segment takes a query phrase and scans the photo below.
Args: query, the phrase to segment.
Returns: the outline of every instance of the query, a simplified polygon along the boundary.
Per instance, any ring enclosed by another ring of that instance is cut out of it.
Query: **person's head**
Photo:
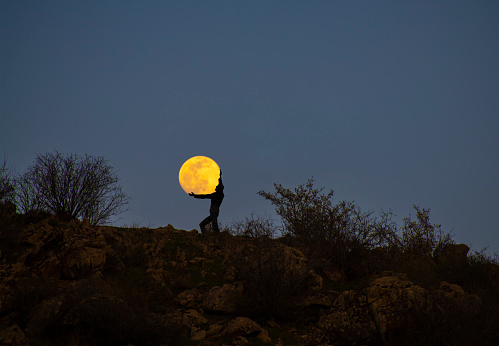
[[[220,175],[218,180],[218,184],[215,189],[215,191],[219,191],[222,190],[223,192],[224,186],[222,182],[222,172],[220,169]]]

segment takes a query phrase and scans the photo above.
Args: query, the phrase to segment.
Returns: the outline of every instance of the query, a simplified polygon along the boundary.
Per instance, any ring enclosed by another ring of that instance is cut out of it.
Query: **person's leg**
[[[218,219],[218,213],[211,213],[210,217],[211,217],[212,228],[214,233],[220,233],[219,227],[218,226],[218,222],[217,217]]]
[[[201,232],[204,233],[206,232],[206,228],[205,228],[207,224],[211,222],[212,217],[210,213],[210,216],[207,217],[199,224]]]

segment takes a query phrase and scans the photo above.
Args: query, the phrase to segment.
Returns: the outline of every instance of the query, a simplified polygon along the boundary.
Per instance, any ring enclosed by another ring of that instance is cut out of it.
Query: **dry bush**
[[[392,211],[382,211],[377,217],[372,211],[364,212],[353,202],[341,201],[333,204],[333,191],[323,192],[323,188],[314,188],[314,179],[310,179],[305,183],[292,190],[283,187],[279,184],[274,184],[275,191],[272,193],[260,191],[260,195],[271,202],[275,207],[276,212],[282,219],[286,241],[290,245],[298,247],[304,251],[314,269],[338,270],[344,274],[344,279],[355,279],[385,269],[394,268],[393,261],[403,261],[416,271],[418,265],[428,262],[435,258],[442,249],[454,243],[451,234],[443,231],[440,225],[432,224],[429,218],[430,210],[415,206],[416,218],[406,217],[401,228],[393,220]],[[431,271],[429,280],[438,279],[434,274],[436,269]],[[411,265],[414,261],[420,264]]]
[[[0,167],[0,203],[9,202],[13,202],[15,195],[15,189],[16,183],[13,177],[13,169],[8,167],[5,158],[3,163]]]
[[[412,281],[426,288],[433,288],[437,287],[441,281],[446,281],[455,282],[455,278],[460,275],[453,266],[449,267],[449,263],[439,261],[439,256],[445,248],[454,244],[451,233],[442,231],[441,225],[433,224],[430,221],[430,210],[414,206],[416,213],[416,218],[412,220],[411,215],[404,218],[402,228],[396,225],[393,227],[395,236],[388,240],[387,250],[389,254],[386,261],[383,263],[384,269],[389,270],[406,273]]]
[[[10,252],[12,251],[12,247],[16,242],[22,227],[22,220],[16,217],[16,207],[13,201],[15,197],[15,181],[12,177],[13,170],[7,167],[5,159],[3,163],[0,167],[0,253]]]
[[[232,223],[231,227],[227,227],[227,230],[232,234],[238,236],[244,236],[252,238],[268,237],[274,239],[278,232],[278,227],[274,223],[270,216],[262,216],[252,213],[250,217],[242,221],[237,220]]]
[[[343,272],[350,277],[355,277],[363,274],[369,268],[368,259],[370,250],[382,246],[387,246],[395,242],[396,232],[391,217],[391,212],[382,213],[380,218],[374,217],[372,212],[364,212],[352,202],[342,201],[333,205],[333,191],[323,194],[323,188],[314,188],[314,179],[309,179],[305,185],[300,185],[293,190],[284,188],[279,184],[274,184],[275,192],[271,193],[260,191],[260,195],[270,201],[275,207],[276,213],[282,217],[285,235],[288,235],[295,244],[305,251],[314,268],[333,267]]]
[[[43,210],[48,211],[63,219],[88,218],[93,224],[102,224],[107,222],[109,218],[124,212],[130,198],[125,195],[117,183],[118,179],[113,169],[103,157],[94,157],[89,155],[81,156],[70,154],[66,155],[56,152],[37,156],[35,164],[29,167],[25,173],[18,177],[16,198],[18,207],[25,213],[34,210]]]
[[[488,292],[498,292],[497,302],[499,303],[499,254],[495,253],[491,255],[486,254],[486,249],[482,249],[481,251],[474,251],[468,255],[468,266],[459,284],[471,291],[475,291],[480,290]]]
[[[412,220],[410,215],[404,219],[403,229],[401,230],[400,243],[401,250],[405,253],[417,257],[435,257],[442,249],[448,245],[454,244],[451,233],[442,232],[441,225],[431,224],[429,218],[430,209],[419,208],[418,206],[414,206],[416,213],[416,220]]]
[[[20,236],[24,225],[24,221],[15,214],[16,209],[14,204],[10,202],[0,202],[0,251],[4,260],[10,260],[11,255],[15,253],[17,249]]]

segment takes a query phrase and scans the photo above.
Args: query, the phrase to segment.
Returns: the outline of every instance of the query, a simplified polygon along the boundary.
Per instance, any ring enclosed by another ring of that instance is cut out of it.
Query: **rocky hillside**
[[[22,216],[4,207],[0,216],[0,344],[7,345],[277,345],[474,345],[499,344],[499,279],[499,267],[490,261],[470,257],[466,245],[451,246],[437,259],[402,263],[392,256],[367,275],[351,280],[333,269],[320,271],[312,269],[303,250],[286,245],[279,239],[238,237],[223,231],[219,236],[175,229],[171,225],[154,229],[93,226],[89,223],[76,220],[64,222],[49,216]],[[432,267],[430,278],[424,276]]]

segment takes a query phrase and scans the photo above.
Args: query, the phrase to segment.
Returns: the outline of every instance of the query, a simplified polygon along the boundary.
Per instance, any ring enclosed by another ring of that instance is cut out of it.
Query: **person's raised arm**
[[[189,195],[195,198],[202,199],[210,198],[213,194],[196,194],[192,192],[190,193],[189,194]]]

